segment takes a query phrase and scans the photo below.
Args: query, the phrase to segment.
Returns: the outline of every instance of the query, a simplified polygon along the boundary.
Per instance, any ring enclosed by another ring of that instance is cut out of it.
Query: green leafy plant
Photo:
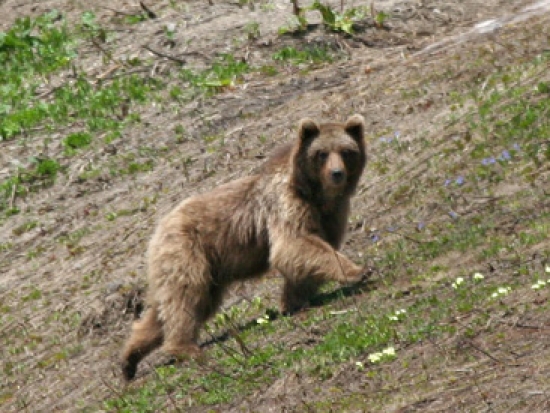
[[[66,151],[70,153],[75,150],[88,146],[92,142],[92,138],[91,134],[84,132],[77,132],[68,135],[63,141],[63,145],[66,147]]]
[[[286,25],[279,28],[277,33],[280,35],[290,34],[298,32],[302,32],[306,30],[308,25],[308,21],[303,13],[298,15],[293,15],[289,20]]]
[[[248,40],[255,40],[259,38],[261,34],[260,30],[260,26],[258,22],[250,22],[245,25],[244,30],[248,38]]]
[[[309,10],[316,10],[321,13],[323,24],[332,31],[339,32],[343,32],[349,34],[353,34],[353,24],[355,20],[362,18],[365,16],[364,10],[360,8],[352,8],[340,13],[336,11],[328,5],[324,4],[317,0],[309,7]]]
[[[382,27],[387,20],[390,16],[390,15],[382,11],[380,11],[376,13],[374,17],[375,25],[376,23],[377,27]]]
[[[323,25],[328,29],[335,32],[341,32],[349,34],[353,34],[353,28],[354,22],[365,17],[367,9],[365,7],[353,8],[348,9],[342,12],[338,12],[329,5],[321,3],[319,0],[315,0],[309,7],[302,9],[298,15],[293,17],[289,24],[279,29],[279,34],[283,34],[306,30],[308,23],[304,11],[318,11],[321,15]]]

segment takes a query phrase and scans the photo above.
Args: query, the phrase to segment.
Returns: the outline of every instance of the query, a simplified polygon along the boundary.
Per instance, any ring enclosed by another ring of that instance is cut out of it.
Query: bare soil
[[[145,2],[158,18],[119,28],[114,18],[141,10],[138,1],[41,1],[5,0],[0,3],[0,30],[5,30],[17,17],[32,16],[57,8],[76,22],[83,10],[94,10],[99,23],[113,30],[106,46],[113,57],[88,44],[76,63],[94,78],[116,73],[116,61],[136,56],[155,63],[136,68],[163,79],[180,68],[177,58],[194,67],[208,66],[219,53],[229,52],[255,66],[266,64],[281,45],[326,44],[345,58],[305,72],[289,64],[285,72],[270,77],[255,73],[246,75],[245,82],[212,97],[199,97],[188,103],[149,104],[138,109],[142,121],[106,148],[71,158],[67,171],[51,188],[15,201],[24,214],[12,217],[1,228],[0,243],[11,243],[12,248],[0,252],[0,304],[11,311],[3,313],[1,361],[4,373],[8,366],[18,373],[2,377],[2,387],[9,398],[2,403],[2,411],[73,411],[98,408],[104,398],[114,397],[123,386],[118,367],[118,355],[135,313],[139,311],[145,286],[144,258],[148,240],[157,220],[183,198],[252,172],[275,145],[292,139],[297,120],[305,116],[328,120],[344,120],[351,112],[365,115],[370,142],[370,162],[377,161],[378,137],[385,131],[398,131],[407,140],[443,133],[440,122],[450,114],[445,95],[455,84],[481,76],[473,65],[461,67],[456,55],[466,59],[482,47],[499,48],[495,35],[470,31],[480,22],[504,16],[516,16],[526,4],[521,0],[448,1],[377,1],[374,7],[392,14],[381,30],[367,18],[352,37],[326,32],[312,13],[309,33],[301,36],[278,36],[277,31],[291,15],[290,2],[256,3],[255,9],[222,0],[177,2],[173,8],[168,1]],[[548,411],[549,403],[550,315],[530,310],[493,319],[497,325],[488,335],[473,338],[457,335],[452,342],[425,342],[402,350],[409,367],[396,363],[384,364],[375,380],[344,365],[323,385],[323,393],[307,379],[291,373],[271,386],[228,405],[196,411],[307,411],[309,403],[329,399],[334,392],[350,396],[367,392],[386,399],[385,411]],[[412,179],[422,172],[426,157],[404,154],[411,162],[389,181],[367,171],[353,206],[354,220],[344,252],[356,260],[369,244],[369,229],[381,228],[404,219],[410,212],[385,201],[402,179]],[[136,153],[139,147],[169,148],[155,159],[154,171],[124,178],[104,174],[83,182],[76,177],[87,164],[107,165],[114,153]],[[44,136],[36,133],[23,145],[19,140],[0,142],[0,170],[34,155]],[[259,295],[276,303],[279,278],[272,276],[260,281],[239,285],[227,300],[226,306]],[[530,50],[500,51],[500,63],[530,58],[548,47],[545,38],[533,37]],[[515,24],[507,35],[521,37],[524,25],[549,21],[545,14]],[[212,153],[201,136],[223,135],[224,147]],[[249,41],[243,28],[251,21],[259,23],[261,37]],[[419,217],[429,217],[438,209],[427,200],[413,212]],[[77,232],[82,234],[77,251],[59,240]],[[31,219],[41,225],[19,236],[13,231]],[[548,297],[534,294],[521,298],[533,308]],[[422,97],[403,100],[403,91],[424,87]],[[445,371],[432,371],[427,366],[433,358],[444,359]],[[163,30],[168,23],[177,25],[173,41],[167,42]],[[183,124],[188,139],[177,143],[173,129]],[[123,210],[133,212],[111,221],[105,219],[106,214]],[[39,290],[44,300],[25,300],[33,289]],[[470,258],[449,256],[447,260],[464,265]],[[548,241],[533,248],[533,256],[549,247]],[[51,132],[54,142],[70,130]],[[56,354],[65,349],[70,355],[56,360]],[[12,355],[7,349],[15,346],[24,350]],[[427,86],[422,80],[429,75],[435,80]],[[449,67],[457,68],[453,76],[445,76]],[[548,211],[548,204],[537,205],[538,211]],[[27,348],[39,336],[42,344]],[[55,144],[43,150],[61,151]],[[398,377],[386,384],[382,377]],[[27,252],[40,250],[30,259]],[[397,390],[408,389],[405,397]],[[184,167],[185,158],[194,160]]]

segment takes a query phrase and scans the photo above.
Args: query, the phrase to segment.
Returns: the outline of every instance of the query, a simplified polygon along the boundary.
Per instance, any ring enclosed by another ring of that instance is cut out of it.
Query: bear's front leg
[[[315,295],[323,282],[328,281],[337,281],[343,283],[355,283],[364,279],[364,270],[352,262],[346,257],[334,249],[322,239],[313,235],[309,235],[291,239],[287,238],[277,240],[272,244],[271,257],[271,265],[279,270],[285,278],[281,302],[282,312],[291,314],[309,304],[309,299]]]
[[[286,275],[281,298],[281,312],[284,314],[291,314],[304,308],[309,306],[310,302],[310,298],[314,297],[318,291],[322,283],[323,282],[315,282],[312,278],[302,279],[296,279],[293,277],[286,277]]]
[[[310,279],[310,283],[321,283],[325,281],[337,281],[343,283],[352,283],[361,281],[364,277],[364,272],[363,268],[355,264],[342,254],[334,249],[326,242],[316,235],[306,235],[294,238],[290,237],[276,237],[272,243],[270,258],[271,265],[287,277],[294,279],[296,283],[300,280]]]

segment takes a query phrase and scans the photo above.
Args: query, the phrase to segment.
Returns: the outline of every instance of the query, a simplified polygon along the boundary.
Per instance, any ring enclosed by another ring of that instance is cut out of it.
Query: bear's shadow
[[[368,280],[351,285],[341,287],[332,291],[318,294],[311,298],[309,305],[305,308],[294,313],[286,314],[274,309],[267,309],[266,312],[270,321],[274,321],[282,317],[292,316],[292,315],[311,308],[317,308],[339,299],[360,295],[366,292],[371,291],[375,288],[375,284],[372,280]],[[237,325],[233,333],[230,331],[226,331],[218,335],[213,336],[200,344],[201,349],[209,347],[215,344],[225,342],[234,336],[235,332],[238,333],[243,332],[258,326],[256,319],[247,321],[243,324]]]

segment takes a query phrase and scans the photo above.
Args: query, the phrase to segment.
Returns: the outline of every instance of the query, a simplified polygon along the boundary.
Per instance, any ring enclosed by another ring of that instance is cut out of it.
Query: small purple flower
[[[417,229],[420,231],[424,229],[425,227],[425,223],[423,222],[419,222],[417,225]]]
[[[399,139],[400,137],[400,131],[395,131],[394,134],[395,139]]]
[[[488,157],[490,158],[485,158],[481,161],[482,165],[488,166],[486,165],[494,164],[496,163],[496,159],[493,157]]]
[[[392,233],[396,231],[397,229],[397,227],[391,226],[387,228],[387,231]]]
[[[513,149],[517,151],[520,151],[521,149],[519,144],[515,143],[513,145]]]
[[[449,215],[452,219],[456,219],[458,218],[458,214],[456,212],[452,211],[451,212],[450,210]]]
[[[502,154],[501,156],[503,160],[511,160],[511,156],[508,150],[503,150]]]
[[[377,243],[380,239],[379,235],[377,234],[372,234],[370,237],[372,242],[375,243]]]
[[[459,186],[464,184],[465,180],[464,180],[463,176],[458,176],[455,182]]]
[[[447,187],[451,182],[451,180],[450,179],[446,179],[444,183],[444,186]]]
[[[387,143],[387,138],[385,137],[381,137],[380,136],[379,141],[383,143]]]

